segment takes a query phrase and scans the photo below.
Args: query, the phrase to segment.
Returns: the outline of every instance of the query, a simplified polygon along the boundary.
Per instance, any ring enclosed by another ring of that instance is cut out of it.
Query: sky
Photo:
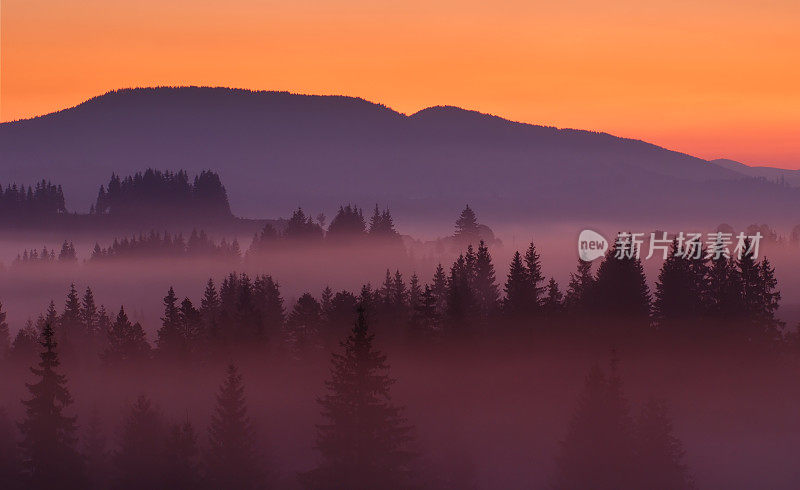
[[[705,158],[727,157],[751,164],[800,169],[800,4],[797,0],[685,1],[662,2],[569,0],[542,2],[527,0],[460,1],[304,0],[190,0],[0,0],[0,121],[37,116],[71,106],[112,89],[141,86],[201,85],[359,96],[408,114],[432,105],[453,105],[536,124],[596,130],[639,139]]]

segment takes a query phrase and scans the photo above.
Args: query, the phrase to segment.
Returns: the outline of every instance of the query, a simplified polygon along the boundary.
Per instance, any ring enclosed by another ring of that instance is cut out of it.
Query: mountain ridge
[[[739,211],[758,215],[779,197],[760,185],[741,184],[746,176],[708,161],[642,141],[601,132],[536,125],[451,106],[432,106],[408,115],[362,98],[206,87],[158,87],[115,90],[67,109],[39,117],[0,124],[0,162],[7,179],[26,183],[46,178],[62,184],[73,209],[87,208],[111,173],[126,174],[149,167],[196,172],[207,169],[218,171],[227,187],[235,214],[259,218],[285,215],[298,205],[329,212],[345,202],[388,205],[411,218],[449,218],[468,201],[491,218],[582,219],[598,212],[621,213],[622,218],[646,217],[640,206],[630,206],[631,199],[650,205],[656,217],[701,207],[708,219],[720,219],[737,209],[733,194],[743,187],[765,205]],[[707,182],[726,182],[713,188],[730,188],[710,200],[696,195]],[[666,190],[685,203],[677,207],[664,196]]]

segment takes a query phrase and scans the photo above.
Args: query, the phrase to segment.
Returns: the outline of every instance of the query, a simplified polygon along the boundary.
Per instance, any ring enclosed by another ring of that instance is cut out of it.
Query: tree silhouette
[[[306,487],[315,489],[346,488],[355,490],[409,488],[412,475],[410,465],[414,457],[409,448],[412,429],[401,415],[401,409],[391,404],[390,389],[395,380],[388,376],[386,356],[372,347],[374,336],[368,332],[363,309],[359,309],[358,319],[352,332],[342,344],[344,352],[333,354],[331,377],[326,383],[328,393],[318,400],[325,423],[317,425],[316,447],[321,457],[320,466],[300,476]]]
[[[505,297],[503,301],[503,311],[506,318],[513,322],[519,322],[520,320],[527,319],[531,308],[531,303],[533,295],[531,289],[531,282],[529,278],[529,272],[522,261],[522,257],[518,251],[513,255],[504,289],[505,293]]]
[[[636,475],[638,488],[646,488],[656,490],[686,490],[694,488],[693,481],[683,460],[685,453],[681,442],[673,433],[672,423],[667,413],[667,406],[665,401],[650,397],[644,405],[637,420],[635,429],[637,470]]]
[[[199,460],[199,452],[197,444],[197,437],[191,424],[188,420],[181,424],[175,424],[170,427],[165,444],[165,460],[169,462],[165,467],[163,478],[163,487],[167,489],[182,489],[191,490],[199,487],[201,483]]]
[[[187,348],[186,339],[181,330],[180,308],[178,305],[178,299],[172,287],[170,287],[167,294],[163,299],[164,309],[164,315],[162,318],[162,326],[158,331],[157,344],[160,354],[168,358],[175,358],[184,354]]]
[[[556,461],[556,473],[554,488],[560,490],[599,489],[635,489],[635,446],[629,409],[621,391],[621,385],[612,360],[612,373],[608,378],[597,365],[592,368],[587,377],[565,439],[561,444],[561,449]]]
[[[8,325],[6,321],[7,313],[3,309],[3,305],[0,301],[0,361],[8,359],[11,347],[11,339]]]
[[[168,463],[165,459],[165,445],[164,424],[160,413],[146,396],[140,395],[130,408],[120,433],[119,450],[112,456],[116,472],[114,487],[123,490],[134,490],[146,488],[160,488],[162,484],[162,477]]]
[[[139,323],[132,324],[129,320],[122,306],[116,319],[109,329],[108,334],[108,346],[102,356],[105,362],[109,364],[116,364],[129,361],[135,361],[144,359],[148,357],[150,353],[150,347],[146,339],[144,331]]]
[[[480,240],[476,256],[475,265],[474,289],[481,317],[484,324],[496,313],[499,305],[499,288],[497,284],[494,266],[488,248],[483,240]]]
[[[37,489],[56,488],[75,489],[82,488],[84,481],[83,463],[76,447],[76,418],[64,415],[64,411],[73,401],[66,385],[66,376],[57,372],[59,362],[53,328],[47,323],[42,333],[40,360],[37,368],[32,366],[31,371],[38,379],[37,383],[25,383],[31,397],[23,402],[25,409],[25,419],[18,425],[23,437],[21,444],[25,467],[29,478],[28,488]]]
[[[247,414],[242,378],[235,365],[228,365],[227,376],[216,398],[217,402],[209,430],[209,449],[206,455],[207,477],[209,484],[212,488],[249,489],[259,487],[263,481],[258,462],[254,432]]]
[[[480,231],[478,222],[475,213],[467,204],[455,223],[455,237],[461,244],[470,244],[477,243],[480,238]]]

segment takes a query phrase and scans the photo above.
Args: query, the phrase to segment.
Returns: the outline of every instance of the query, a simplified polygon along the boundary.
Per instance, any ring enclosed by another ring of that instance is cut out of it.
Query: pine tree
[[[535,245],[532,241],[524,256],[525,266],[528,272],[527,276],[529,283],[529,287],[531,296],[531,312],[535,315],[539,314],[539,304],[546,288],[543,284],[545,280],[541,270],[541,261],[540,256],[536,249]]]
[[[570,280],[565,298],[565,306],[570,313],[579,316],[585,314],[590,308],[592,300],[592,291],[595,283],[595,279],[591,272],[591,262],[589,262],[578,259],[578,263],[576,272],[570,275]]]
[[[653,305],[653,316],[656,323],[659,328],[667,331],[686,328],[691,322],[700,318],[704,314],[703,299],[703,291],[698,290],[698,283],[696,275],[696,265],[693,269],[692,261],[678,255],[679,250],[678,241],[673,241],[672,251],[664,262],[658,276]]]
[[[163,299],[164,309],[164,315],[162,318],[162,326],[158,331],[157,344],[160,354],[170,358],[175,358],[186,352],[186,338],[182,335],[180,323],[180,310],[178,304],[178,300],[173,288],[171,286],[167,294]]]
[[[0,407],[0,486],[7,490],[22,490],[24,482],[15,427],[8,415],[4,407]]]
[[[31,367],[31,371],[39,380],[34,384],[25,384],[32,398],[22,401],[26,411],[24,421],[18,425],[23,437],[21,446],[24,457],[24,463],[29,477],[28,488],[37,489],[63,488],[68,489],[81,489],[84,483],[83,463],[76,449],[76,417],[65,416],[64,411],[73,401],[66,385],[66,376],[57,372],[59,363],[53,329],[49,323],[44,328],[40,344],[44,349],[40,354],[41,360],[36,368]]]
[[[260,322],[258,329],[256,333],[256,338],[263,342],[274,342],[279,339],[285,323],[285,313],[284,302],[280,292],[279,284],[269,275],[264,275],[256,278],[253,284],[253,292],[257,316]]]
[[[503,312],[506,317],[513,322],[518,322],[527,319],[531,310],[531,303],[533,296],[531,289],[531,282],[529,278],[529,272],[523,263],[520,253],[516,251],[512,259],[504,289],[505,293],[505,297],[503,301]]]
[[[221,304],[213,279],[209,279],[206,285],[201,303],[200,311],[201,321],[201,336],[206,350],[210,350],[212,346],[220,341],[219,319]]]
[[[549,320],[558,319],[562,314],[564,310],[564,298],[557,283],[554,278],[550,278],[547,286],[546,295],[542,302],[542,311],[545,317]]]
[[[3,309],[2,301],[0,304],[0,361],[8,359],[11,347],[11,339],[8,325],[6,321],[7,313]]]
[[[259,487],[262,482],[262,477],[258,462],[254,432],[247,414],[242,378],[234,365],[229,365],[226,379],[217,396],[217,403],[209,429],[209,449],[206,456],[207,478],[211,488],[247,489]]]
[[[627,340],[646,331],[650,326],[650,294],[641,262],[638,257],[616,257],[618,247],[615,242],[599,266],[593,292],[592,312],[602,316],[606,321],[601,330],[595,333],[604,337],[618,341]]]
[[[636,467],[635,480],[638,488],[645,488],[655,490],[688,490],[694,488],[693,481],[683,460],[685,453],[681,442],[673,433],[672,422],[668,416],[666,402],[651,397],[642,408],[635,427],[636,453],[635,459]]]
[[[307,488],[318,489],[345,488],[355,490],[409,488],[412,475],[410,465],[414,457],[408,446],[412,443],[411,428],[402,416],[401,409],[391,404],[390,390],[395,381],[389,377],[386,356],[372,347],[374,335],[368,332],[364,311],[360,308],[358,320],[352,332],[342,344],[345,352],[333,354],[331,377],[326,383],[328,393],[319,399],[325,423],[317,426],[316,448],[322,458],[320,466],[300,477]]]
[[[139,323],[131,324],[122,306],[115,321],[110,327],[108,331],[108,345],[102,357],[107,364],[117,364],[125,362],[140,360],[148,357],[150,353],[150,347],[146,339],[144,331]]]
[[[322,309],[318,301],[309,293],[304,293],[297,301],[287,320],[287,329],[290,336],[289,340],[294,351],[299,354],[304,352],[317,344],[321,330],[323,326]]]
[[[449,331],[464,334],[472,333],[478,311],[478,306],[473,288],[473,271],[474,259],[467,260],[468,256],[462,254],[456,260],[451,268],[450,274],[447,285],[446,317],[446,326]]]
[[[122,428],[118,451],[114,455],[113,460],[116,472],[114,487],[123,490],[137,490],[147,488],[161,488],[162,475],[168,463],[165,459],[165,446],[164,425],[161,414],[147,397],[142,394],[130,408]]]
[[[199,452],[197,444],[197,437],[191,424],[188,420],[181,424],[175,424],[171,426],[167,437],[165,451],[165,460],[169,462],[166,466],[163,478],[163,487],[167,489],[180,489],[191,490],[199,487],[201,483],[199,461]]]
[[[561,444],[561,449],[556,461],[557,465],[554,487],[559,490],[580,490],[588,488],[605,489],[634,489],[636,465],[633,426],[628,407],[621,390],[621,382],[617,375],[614,361],[612,361],[612,373],[608,378],[598,366],[592,368],[587,377],[565,439]]]
[[[448,293],[448,288],[447,277],[444,271],[442,264],[438,264],[435,272],[433,278],[431,289],[432,294],[434,298],[436,314],[441,318],[444,316],[446,309],[446,304]]]
[[[489,318],[496,313],[499,306],[499,288],[496,282],[496,278],[494,266],[488,248],[483,240],[480,240],[475,262],[475,268],[474,289],[482,320],[485,324]]]
[[[87,467],[87,473],[88,477],[87,488],[100,490],[101,489],[108,488],[110,479],[110,455],[107,449],[105,436],[102,431],[101,423],[98,411],[94,407],[89,418],[83,441],[82,455]]]
[[[480,231],[476,216],[473,210],[467,204],[465,208],[461,213],[455,224],[455,238],[462,244],[466,244],[477,243],[479,239]]]
[[[79,345],[83,344],[85,328],[82,321],[81,309],[81,305],[75,284],[72,282],[68,292],[63,313],[58,320],[58,328],[56,337],[61,347],[62,354],[68,357],[74,356]]]

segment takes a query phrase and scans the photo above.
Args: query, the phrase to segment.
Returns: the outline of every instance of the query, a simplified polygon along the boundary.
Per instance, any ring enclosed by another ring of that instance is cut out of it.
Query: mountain
[[[486,220],[647,220],[656,226],[668,219],[702,221],[766,220],[775,209],[800,209],[799,191],[748,178],[728,168],[644,142],[601,133],[524,124],[454,107],[432,107],[408,116],[381,105],[353,97],[300,95],[283,92],[261,92],[222,88],[185,87],[128,89],[111,92],[65,110],[40,117],[0,124],[0,164],[4,182],[30,183],[43,177],[63,184],[69,209],[85,211],[112,172],[126,175],[145,168],[186,169],[191,174],[208,168],[217,171],[226,187],[234,214],[250,217],[286,216],[297,205],[315,213],[323,210],[330,215],[342,203],[353,202],[370,209],[375,203],[389,206],[400,219],[450,222],[467,202]]]
[[[729,159],[715,159],[710,162],[716,165],[734,171],[744,176],[750,177],[763,178],[772,181],[780,181],[781,179],[787,184],[796,187],[800,187],[800,170],[781,169],[781,168],[761,166],[751,166]]]

